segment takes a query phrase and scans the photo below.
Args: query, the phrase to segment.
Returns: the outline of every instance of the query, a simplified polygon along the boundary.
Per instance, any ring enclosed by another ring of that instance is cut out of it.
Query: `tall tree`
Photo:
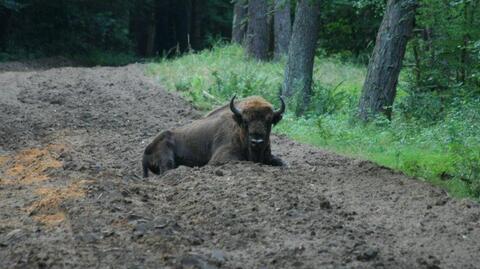
[[[174,7],[174,15],[175,29],[177,42],[177,46],[180,52],[184,52],[188,50],[190,45],[189,42],[190,42],[189,38],[190,34],[191,18],[191,0],[176,0]]]
[[[268,57],[269,39],[268,16],[268,7],[267,0],[250,0],[248,7],[248,23],[246,41],[246,50],[248,55],[254,58],[261,60],[266,60]]]
[[[308,106],[312,92],[311,88],[314,59],[319,30],[320,0],[297,0],[296,14],[288,52],[288,58],[285,73],[285,78],[282,91],[283,95],[290,99],[294,94],[298,92],[300,98],[296,110],[297,115],[303,114]]]
[[[147,32],[146,45],[145,54],[148,58],[154,55],[156,51],[155,41],[156,37],[157,28],[156,27],[156,15],[154,5],[156,4],[153,2],[151,2],[152,7],[149,8],[147,15],[147,28],[146,26]]]
[[[389,0],[386,9],[383,19],[378,32],[375,47],[370,61],[359,104],[359,115],[362,120],[367,121],[374,115],[380,112],[384,113],[390,120],[392,111],[392,107],[396,94],[396,90],[398,79],[408,40],[412,34],[415,16],[415,10],[417,6],[417,1],[413,0]]]
[[[249,0],[236,0],[234,6],[234,10],[232,28],[232,41],[237,43],[242,44],[244,40],[247,28],[248,1]]]
[[[7,34],[10,27],[9,24],[10,24],[10,20],[12,13],[12,11],[0,5],[0,49],[5,49],[6,45],[7,38]]]
[[[291,33],[291,19],[290,0],[275,0],[274,23],[274,58],[277,59],[281,58],[283,55],[287,55],[288,51],[288,46],[290,41]]]
[[[192,12],[191,10],[192,15],[190,37],[191,41],[191,45],[194,50],[198,50],[201,49],[202,45],[202,22],[204,14],[203,15],[202,8],[202,1],[200,0],[193,0],[192,3]]]

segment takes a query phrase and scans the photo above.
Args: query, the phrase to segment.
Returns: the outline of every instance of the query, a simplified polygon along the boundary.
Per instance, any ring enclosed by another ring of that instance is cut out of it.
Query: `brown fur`
[[[241,102],[239,103],[238,107],[242,109],[269,109],[273,111],[273,106],[268,102],[266,100],[259,96],[253,96],[247,98]]]
[[[206,164],[220,164],[234,160],[243,160],[257,162],[272,165],[283,165],[282,161],[271,154],[269,137],[272,124],[276,124],[281,118],[281,114],[274,113],[272,105],[260,96],[253,96],[236,103],[236,107],[241,110],[241,119],[235,116],[228,104],[212,111],[204,117],[185,126],[165,131],[155,138],[153,142],[146,147],[143,157],[143,166],[144,176],[147,177],[149,170],[156,174],[160,174],[167,170],[183,165],[188,166],[202,166]],[[260,139],[265,142],[259,144],[251,144]]]

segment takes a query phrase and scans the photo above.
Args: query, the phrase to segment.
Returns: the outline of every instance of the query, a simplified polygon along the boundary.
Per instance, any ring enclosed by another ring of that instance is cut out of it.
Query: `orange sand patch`
[[[7,156],[0,156],[0,170],[4,164],[9,160],[9,157]],[[1,178],[0,176],[0,185],[1,184],[3,184],[6,180]],[[1,175],[1,169],[0,171],[0,175]]]
[[[64,213],[62,212],[57,212],[59,213],[42,215],[34,216],[33,219],[45,225],[50,226],[56,226],[60,224],[65,221],[66,217]]]
[[[112,226],[119,228],[126,228],[124,227],[130,228],[134,226],[130,224],[129,224],[127,219],[118,219],[111,222]]]
[[[65,150],[66,146],[59,144],[53,144],[43,148],[35,148],[24,150],[14,156],[9,158],[7,156],[0,158],[0,165],[5,164],[9,164],[9,165],[5,172],[5,178],[1,181],[6,184],[17,184],[28,185],[44,181],[50,178],[45,174],[50,169],[57,169],[62,167],[63,163],[57,159],[58,154]]]
[[[64,188],[43,187],[36,189],[35,193],[43,197],[39,200],[34,202],[25,210],[31,214],[55,212],[58,211],[60,204],[64,201],[68,199],[81,198],[85,196],[85,190],[83,189],[83,185],[93,182],[88,180],[82,180],[75,182]]]
[[[2,165],[10,158],[7,156],[0,156],[0,166],[4,166]]]

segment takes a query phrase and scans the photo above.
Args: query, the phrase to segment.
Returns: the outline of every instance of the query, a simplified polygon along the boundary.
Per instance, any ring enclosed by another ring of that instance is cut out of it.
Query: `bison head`
[[[270,143],[269,138],[272,125],[276,124],[280,121],[285,110],[285,105],[284,101],[280,96],[281,104],[281,108],[277,111],[273,111],[273,106],[261,97],[251,97],[239,103],[237,108],[234,102],[236,95],[230,100],[230,108],[234,115],[233,116],[234,120],[238,123],[241,128],[244,138],[244,142],[248,144],[249,153],[251,161],[260,161],[262,154]]]

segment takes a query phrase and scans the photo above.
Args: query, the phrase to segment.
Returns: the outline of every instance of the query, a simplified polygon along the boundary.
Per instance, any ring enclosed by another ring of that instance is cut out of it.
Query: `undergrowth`
[[[132,53],[123,53],[107,51],[96,50],[92,50],[82,55],[75,55],[71,57],[76,60],[76,61],[83,65],[90,66],[122,66],[136,61],[139,59]]]
[[[295,102],[289,103],[289,112],[273,132],[285,134],[296,140],[314,145],[347,155],[369,160],[441,186],[457,197],[480,198],[480,100],[470,96],[459,95],[441,100],[431,93],[419,95],[409,89],[408,72],[404,71],[401,76],[398,95],[394,108],[395,114],[391,122],[381,117],[367,124],[357,121],[354,115],[366,71],[366,67],[343,62],[334,58],[316,57],[314,73],[314,95],[306,116],[298,118],[293,115]],[[283,79],[285,61],[265,63],[247,59],[241,47],[233,45],[224,46],[220,45],[211,50],[187,55],[174,59],[164,59],[149,65],[147,72],[167,88],[179,91],[199,109],[207,110],[226,102],[235,94],[239,96],[260,95],[278,106],[277,98]]]
[[[55,57],[63,57],[72,60],[75,64],[83,66],[121,66],[138,61],[145,61],[136,56],[131,52],[128,53],[112,51],[100,50],[92,50],[76,54],[61,54],[53,56]],[[0,52],[0,62],[17,61],[25,61],[43,59],[51,57],[50,55],[39,52],[31,53],[21,50],[15,50],[17,51],[4,52]]]

